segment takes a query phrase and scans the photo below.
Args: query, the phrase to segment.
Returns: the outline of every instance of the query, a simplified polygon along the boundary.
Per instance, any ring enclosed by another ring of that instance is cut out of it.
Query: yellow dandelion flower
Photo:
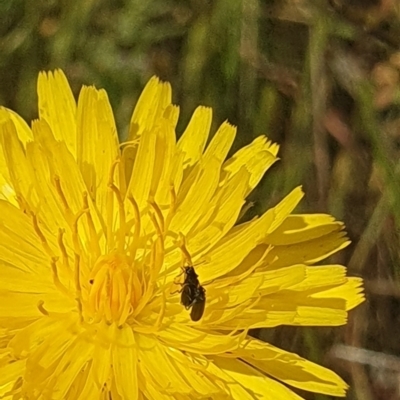
[[[277,159],[278,146],[261,136],[226,160],[237,130],[227,122],[223,123],[207,146],[212,114],[210,108],[198,107],[180,140],[176,141],[175,128],[180,110],[171,103],[171,86],[152,77],[139,99],[131,120],[128,140],[119,145],[111,108],[105,91],[84,86],[76,104],[64,73],[40,73],[38,84],[39,116],[30,127],[16,114],[4,108],[0,110],[1,151],[0,162],[0,372],[0,397],[8,399],[196,399],[200,398],[267,399],[300,399],[287,385],[305,390],[337,396],[345,396],[346,385],[335,373],[295,355],[250,337],[248,329],[281,325],[328,326],[345,324],[348,311],[363,301],[361,280],[347,277],[345,267],[338,265],[312,266],[348,244],[342,224],[326,214],[305,215],[291,214],[303,196],[301,188],[296,188],[273,208],[254,220],[235,225],[246,198],[267,170]]]

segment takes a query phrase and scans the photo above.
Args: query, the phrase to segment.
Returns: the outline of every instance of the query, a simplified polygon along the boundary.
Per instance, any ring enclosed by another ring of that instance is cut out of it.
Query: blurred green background
[[[133,107],[148,78],[155,74],[172,83],[174,100],[182,108],[178,132],[182,131],[195,107],[200,104],[214,108],[214,129],[226,119],[238,126],[238,135],[233,151],[262,133],[281,144],[280,163],[274,166],[251,197],[254,205],[244,217],[249,218],[274,204],[296,185],[302,184],[307,194],[299,212],[328,212],[346,223],[352,245],[331,261],[348,264],[350,274],[364,277],[366,284],[367,302],[350,314],[348,326],[340,328],[283,328],[255,332],[260,338],[336,370],[351,386],[347,399],[400,399],[400,254],[399,247],[400,213],[400,100],[399,83],[400,61],[400,6],[397,0],[207,0],[157,0],[145,2],[134,0],[0,0],[0,103],[15,110],[29,121],[37,116],[36,80],[39,71],[57,68],[64,69],[76,95],[82,84],[91,84],[106,89],[115,113],[121,137],[125,136]],[[320,400],[330,398],[326,396],[301,393],[305,398]]]

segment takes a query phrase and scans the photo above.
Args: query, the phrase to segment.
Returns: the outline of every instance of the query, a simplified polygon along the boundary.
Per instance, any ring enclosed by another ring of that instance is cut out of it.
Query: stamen
[[[133,236],[132,244],[130,249],[131,255],[130,254],[131,261],[135,260],[136,254],[138,248],[141,229],[141,221],[139,208],[137,203],[131,194],[128,195],[128,200],[129,200],[133,207],[134,214],[135,226]]]
[[[132,291],[132,279],[133,275],[131,270],[129,274],[128,285],[128,291],[126,295],[125,300],[122,306],[121,313],[118,322],[118,327],[121,327],[126,321],[129,315],[132,311],[131,301]]]
[[[171,184],[170,189],[170,205],[169,209],[165,222],[165,232],[167,232],[169,226],[174,215],[175,215],[176,207],[176,202],[177,198],[174,186],[175,185]]]
[[[58,260],[58,257],[53,257],[51,261],[51,265],[53,281],[56,288],[62,293],[67,296],[70,296],[70,292],[67,289],[61,282],[58,275],[57,265],[56,264]]]
[[[155,199],[150,199],[148,203],[153,209],[158,218],[158,222],[160,226],[160,230],[162,233],[163,236],[165,233],[165,224],[163,215],[161,210],[157,204],[154,200]]]
[[[66,248],[63,241],[63,237],[65,233],[65,230],[60,228],[59,228],[57,241],[58,243],[58,247],[60,248],[62,257],[62,262],[65,267],[69,270],[70,270],[69,262],[69,258],[67,253]]]
[[[166,305],[165,293],[162,293],[161,306],[161,308],[156,320],[153,325],[143,325],[137,320],[134,321],[134,330],[141,333],[152,334],[150,333],[155,333],[159,330],[162,323],[162,321],[165,315]]]
[[[118,205],[119,211],[119,220],[120,222],[119,235],[118,250],[122,252],[124,249],[125,244],[126,228],[126,219],[124,203],[121,193],[114,183],[112,182],[113,183],[109,183],[109,187],[114,193],[116,197]]]
[[[162,238],[163,237],[161,228],[159,224],[157,219],[156,218],[154,213],[150,213],[149,215],[154,227],[158,238]]]
[[[49,316],[49,312],[44,308],[44,301],[42,300],[40,300],[37,305],[37,307],[42,314],[46,316]]]
[[[152,243],[151,258],[150,281],[150,282],[154,282],[157,278],[162,267],[164,258],[164,242],[162,232],[157,220],[154,214],[150,212],[150,218],[156,231],[157,236],[156,241]]]
[[[179,235],[179,239],[180,239],[177,245],[180,247],[183,257],[183,259],[184,257],[183,262],[187,261],[188,265],[193,266],[193,263],[190,254],[187,249],[186,244],[186,240],[184,235],[180,232]]]
[[[166,305],[166,303],[165,292],[162,292],[161,309],[157,319],[154,325],[154,327],[158,330],[161,326],[162,321],[165,315]]]
[[[137,266],[137,270],[141,271],[142,294],[133,312],[133,317],[135,317],[140,314],[140,313],[144,308],[147,304],[151,297],[153,293],[153,285],[154,285],[152,281],[148,282],[148,280],[145,274],[145,257],[143,257],[140,263],[141,264]],[[144,254],[146,254],[147,248],[146,246],[144,249]],[[151,258],[150,265],[153,265]],[[135,288],[135,280],[134,283],[134,290]]]
[[[82,295],[80,279],[80,258],[79,254],[75,253],[74,274],[74,280],[76,291],[77,296],[76,298],[78,305],[78,310],[80,318],[80,321],[83,322],[83,312],[82,299]]]
[[[31,214],[32,212],[27,201],[25,199],[21,194],[17,194],[15,197],[20,209],[26,214]]]
[[[88,302],[91,312],[96,312],[96,310],[99,306],[99,298],[101,294],[102,289],[105,284],[107,277],[108,266],[104,263],[103,263],[100,269],[98,269],[95,275],[95,279],[93,281],[93,286],[91,287]]]
[[[132,303],[133,304],[137,304],[140,300],[144,292],[145,291],[142,290],[146,288],[146,283],[144,288],[142,286],[141,282],[136,274],[132,274],[132,270],[130,270],[130,275],[132,275],[132,277],[130,277],[130,286],[131,284],[130,291],[131,294],[130,299]]]
[[[109,272],[106,277],[105,286],[103,287],[105,294],[104,292],[105,301],[101,302],[104,307],[103,311],[105,316],[106,322],[111,325],[112,323],[112,313],[111,309],[110,288],[110,279]]]
[[[49,256],[50,258],[54,258],[55,256],[50,247],[48,244],[47,240],[41,230],[39,226],[37,217],[34,213],[32,216],[33,224],[34,229],[40,240],[44,249]]]
[[[158,277],[164,262],[164,242],[161,236],[158,236],[156,240],[155,245],[153,250],[155,253],[155,257],[153,266],[151,270],[151,279],[152,281],[156,281]]]
[[[112,250],[114,247],[113,223],[114,213],[114,193],[112,189],[114,173],[118,162],[116,159],[112,165],[110,169],[108,183],[108,189],[106,203],[106,211],[107,231],[106,238],[108,250]]]
[[[90,210],[88,199],[88,193],[84,191],[83,196],[83,207],[86,212],[87,222],[89,230],[90,240],[90,245],[92,250],[94,254],[98,257],[101,253],[98,240],[97,235],[92,216]]]
[[[64,208],[64,211],[66,215],[67,219],[67,221],[71,221],[71,218],[73,218],[73,214],[69,206],[66,198],[61,186],[61,184],[59,176],[55,175],[53,179],[54,181],[57,193],[59,196],[62,204]]]
[[[72,238],[74,246],[75,253],[80,254],[81,252],[81,245],[79,240],[78,229],[78,222],[81,217],[88,211],[84,209],[81,209],[76,215],[72,223]]]
[[[139,144],[140,140],[141,139],[133,139],[135,140],[127,141],[123,142],[119,144],[119,146],[121,149],[126,147],[130,147],[134,148],[135,147]]]

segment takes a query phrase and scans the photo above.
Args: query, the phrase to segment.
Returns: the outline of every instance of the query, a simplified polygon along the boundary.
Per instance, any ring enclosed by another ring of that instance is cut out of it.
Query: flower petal
[[[118,139],[113,115],[106,92],[103,90],[97,90],[93,87],[83,87],[80,93],[77,111],[77,161],[87,188],[89,194],[96,203],[102,215],[106,215],[106,203],[111,167],[116,160],[119,153],[118,146]]]
[[[33,189],[33,185],[34,177],[33,172],[26,160],[24,146],[19,137],[14,123],[11,118],[1,120],[0,131],[0,138],[2,149],[2,151],[8,170],[3,177],[10,182],[17,195],[20,196],[24,200],[37,204],[37,195]],[[15,168],[16,164],[19,168]]]
[[[233,227],[240,213],[241,208],[244,202],[245,195],[248,185],[249,174],[245,168],[242,168],[233,178],[226,182],[223,186],[219,187],[209,203],[208,210],[194,226],[187,236],[188,244],[194,255],[199,252],[203,253],[221,238]]]
[[[297,215],[289,215],[277,229],[268,235],[267,240],[269,244],[277,245],[286,245],[309,241],[329,234],[330,233],[343,230],[344,226],[342,222],[336,221],[332,216],[325,214],[299,214]]]
[[[265,213],[258,219],[245,224],[240,225],[235,228],[218,243],[216,247],[208,252],[205,264],[200,264],[198,269],[200,272],[203,280],[212,280],[230,272],[249,254],[251,250],[265,238],[267,232],[271,232],[279,226],[286,217],[298,203],[303,195],[301,189],[297,187],[276,206],[272,208]]]
[[[340,298],[344,300],[346,305],[345,307],[346,311],[350,310],[362,303],[365,299],[363,292],[363,280],[360,278],[351,277],[346,279],[346,282],[341,285],[332,288],[321,292],[315,293],[312,297],[319,298]]]
[[[256,309],[265,310],[266,316],[266,323],[273,319],[274,314],[277,319],[282,318],[281,324],[312,326],[339,326],[345,324],[347,320],[346,303],[344,299],[329,297],[331,298],[318,299],[306,292],[296,292],[288,290],[284,290],[262,298],[257,304]],[[292,317],[291,323],[287,319],[288,315]]]
[[[176,141],[174,128],[169,120],[163,118],[161,121],[162,126],[158,125],[155,129],[157,134],[156,139],[156,152],[157,156],[155,159],[154,170],[152,178],[152,182],[150,192],[150,196],[153,197],[158,205],[169,205],[171,201],[171,186],[174,182],[173,175]],[[179,188],[174,185],[175,190]]]
[[[347,282],[346,272],[346,268],[341,265],[336,265],[310,266],[303,265],[306,274],[305,279],[292,286],[290,290],[305,291],[320,288],[326,287],[337,286]]]
[[[214,357],[213,362],[227,374],[237,381],[241,385],[252,394],[253,398],[281,400],[301,400],[301,397],[300,397],[280,383],[262,374],[244,362],[236,359],[218,357]]]
[[[207,162],[203,162],[195,166],[191,174],[186,180],[182,186],[177,199],[177,207],[176,212],[171,223],[170,229],[175,232],[181,232],[186,235],[202,215],[207,212],[208,207],[214,193],[217,188],[219,177],[219,167],[220,163],[217,159],[213,158]]]
[[[204,332],[191,327],[173,323],[164,329],[159,331],[157,335],[164,342],[172,347],[176,347],[182,350],[189,351],[198,354],[219,354],[227,351],[231,351],[237,347],[246,333],[233,333],[229,335],[216,334],[205,331]]]
[[[162,117],[166,110],[171,104],[172,93],[170,84],[166,82],[162,82],[156,77],[152,77],[146,85],[141,94],[136,104],[136,106],[132,116],[128,141],[133,141],[145,131],[151,131],[158,119]]]
[[[64,142],[71,153],[76,157],[76,103],[68,82],[64,74],[60,69],[53,72],[43,72],[39,74],[38,83],[39,113],[39,118],[47,121],[56,139]]]
[[[158,341],[151,338],[145,335],[138,335],[138,340],[139,358],[141,365],[141,371],[147,381],[159,391],[164,392],[172,391],[177,387],[181,393],[189,394],[193,391],[178,369],[178,367],[168,355],[168,348],[164,346]]]
[[[5,201],[0,200],[0,261],[3,265],[21,272],[20,277],[23,273],[27,273],[43,277],[48,268],[48,263],[42,248],[38,242],[36,233],[34,232],[30,218],[20,210]],[[17,230],[13,229],[16,225],[20,228]],[[6,273],[7,269],[5,267],[2,274]],[[4,282],[8,282],[5,278]]]
[[[266,136],[261,136],[257,138],[250,144],[242,148],[238,151],[228,160],[224,163],[223,168],[224,174],[222,175],[223,179],[229,179],[239,171],[244,166],[249,172],[251,177],[249,183],[249,189],[246,195],[257,185],[264,174],[278,159],[276,156],[279,146],[267,140]]]
[[[5,396],[1,398],[12,399],[16,397],[12,396],[15,393],[13,389],[17,382],[20,377],[23,376],[25,368],[26,360],[15,360],[12,362],[2,363],[1,368],[2,373],[0,375],[0,396]]]
[[[67,232],[71,230],[71,226],[76,216],[88,207],[95,229],[106,229],[104,221],[98,220],[106,216],[98,214],[94,207],[90,197],[87,196],[87,188],[75,158],[71,154],[66,147],[64,142],[59,142],[55,140],[45,121],[39,121],[33,125],[33,131],[35,136],[36,158],[28,153],[29,160],[32,162],[39,156],[39,151],[43,161],[39,163],[40,174],[37,175],[44,181],[46,188],[43,192],[37,185],[37,193],[41,195],[39,205],[42,203],[52,205],[39,208],[41,216],[43,216],[48,227],[54,226],[55,231],[52,232],[53,240],[57,240],[56,236],[60,226],[66,228]],[[90,228],[87,224],[83,224],[82,236],[84,237],[83,244],[89,246],[91,243]],[[58,221],[57,216],[61,213],[62,218]],[[44,197],[46,190],[50,198]],[[36,168],[32,164],[33,172]],[[67,240],[69,236],[65,236]]]
[[[143,209],[146,205],[149,198],[155,164],[156,154],[156,143],[157,135],[155,130],[146,130],[141,133],[141,138],[135,159],[132,173],[128,187],[128,194],[132,194],[140,209]]]
[[[14,125],[16,129],[19,139],[23,144],[25,146],[27,142],[32,141],[33,137],[32,131],[27,124],[18,114],[11,110],[4,107],[0,106],[0,125],[4,121],[10,119]]]
[[[303,263],[309,265],[316,263],[326,258],[344,248],[348,246],[350,242],[347,238],[345,233],[340,231],[335,231],[333,232],[318,238],[303,242],[287,245],[277,246],[272,249],[268,256],[267,265],[271,268],[280,268],[296,264]]]
[[[262,342],[258,340],[249,338],[243,345],[243,349],[238,350],[235,354],[261,371],[268,374],[285,383],[303,390],[335,396],[345,396],[348,386],[340,377],[330,370],[309,361],[297,355],[275,347],[267,343]]]
[[[62,399],[66,398],[66,395],[72,385],[87,363],[91,360],[93,351],[93,345],[84,340],[78,336],[64,352],[55,369],[52,378],[44,391],[49,398],[57,398]]]
[[[203,156],[205,162],[213,158],[218,160],[221,166],[227,156],[230,149],[232,145],[236,135],[236,127],[224,121],[218,129],[208,146]]]
[[[194,112],[190,121],[185,131],[179,140],[178,145],[178,149],[182,150],[185,155],[184,158],[184,168],[194,165],[202,156],[208,137],[211,125],[212,117],[212,109],[205,107],[198,107]]]
[[[139,396],[139,385],[137,371],[138,358],[137,351],[137,343],[133,332],[130,326],[124,326],[117,334],[118,344],[113,349],[113,363],[112,363],[114,374],[115,384],[118,391],[122,398],[136,400]]]

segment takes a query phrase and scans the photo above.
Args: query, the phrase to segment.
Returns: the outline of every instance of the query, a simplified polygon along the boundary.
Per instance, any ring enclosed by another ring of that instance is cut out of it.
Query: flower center
[[[130,267],[125,258],[117,253],[102,257],[97,262],[94,268],[90,273],[89,278],[89,282],[90,286],[88,292],[87,308],[89,312],[94,320],[99,320],[103,318],[108,322],[116,321],[119,326],[122,325],[135,307],[138,299],[138,294],[136,289],[133,294],[133,269]],[[140,289],[140,285],[137,289]]]
[[[32,211],[33,226],[50,261],[54,284],[58,290],[76,302],[81,322],[92,324],[102,321],[120,326],[126,323],[132,323],[151,301],[151,310],[161,314],[155,318],[158,322],[162,318],[165,306],[165,300],[157,282],[164,260],[164,242],[169,221],[175,202],[174,192],[165,219],[162,211],[152,199],[142,212],[131,195],[123,195],[113,179],[118,161],[111,167],[105,206],[99,214],[96,204],[91,203],[87,193],[82,193],[83,202],[80,210],[74,212],[70,206],[59,178],[54,178],[55,189],[62,204],[67,225],[59,229],[57,246],[52,246],[47,234],[42,229],[38,218]],[[48,315],[44,303],[37,305],[43,314]]]

